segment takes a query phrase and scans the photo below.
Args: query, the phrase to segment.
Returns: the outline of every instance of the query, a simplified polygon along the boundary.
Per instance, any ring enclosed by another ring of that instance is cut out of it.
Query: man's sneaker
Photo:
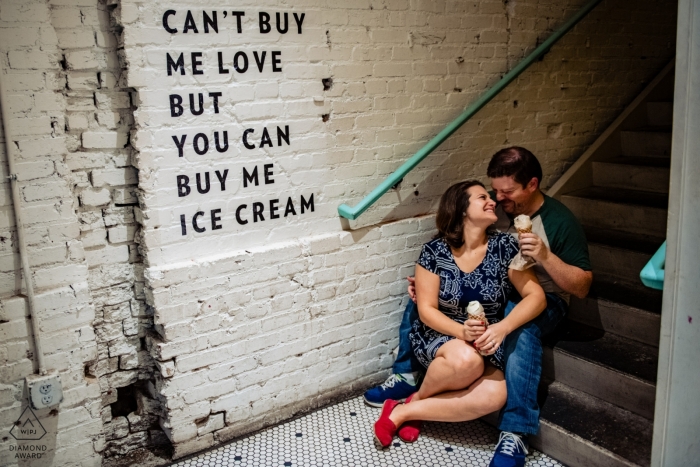
[[[387,399],[399,401],[403,401],[412,394],[418,390],[417,386],[409,383],[399,374],[391,374],[382,385],[370,389],[364,393],[364,399],[365,403],[371,406],[380,408]]]
[[[501,432],[498,443],[496,447],[494,455],[488,467],[523,467],[525,464],[525,459],[528,453],[526,444],[521,437],[513,433],[507,432]]]

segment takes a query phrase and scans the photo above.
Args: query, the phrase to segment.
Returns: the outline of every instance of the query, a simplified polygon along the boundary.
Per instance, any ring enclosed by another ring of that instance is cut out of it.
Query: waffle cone
[[[517,229],[518,233],[521,234],[528,233],[532,233],[532,229],[530,228],[528,229]]]
[[[474,320],[478,320],[488,323],[488,322],[484,313],[476,314],[468,313],[468,318]]]

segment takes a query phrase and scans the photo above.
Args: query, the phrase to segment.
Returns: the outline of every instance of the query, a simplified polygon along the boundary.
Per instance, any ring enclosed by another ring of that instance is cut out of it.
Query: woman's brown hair
[[[459,248],[464,244],[463,231],[464,220],[469,203],[469,195],[467,190],[474,186],[480,186],[485,189],[483,184],[476,180],[468,180],[450,186],[441,197],[438,210],[436,217],[436,225],[438,232],[435,238],[442,238],[453,248]]]

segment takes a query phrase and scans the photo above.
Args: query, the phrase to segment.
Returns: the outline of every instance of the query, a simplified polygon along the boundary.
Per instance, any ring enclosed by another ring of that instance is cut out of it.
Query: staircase
[[[640,271],[665,239],[670,161],[673,88],[673,69],[670,63],[663,71],[549,192],[572,210],[586,230],[595,281],[588,297],[582,300],[572,298],[568,319],[560,333],[545,347],[543,377],[540,390],[541,420],[540,434],[530,441],[534,447],[570,466],[650,466],[661,307],[661,292],[644,287],[639,278]]]

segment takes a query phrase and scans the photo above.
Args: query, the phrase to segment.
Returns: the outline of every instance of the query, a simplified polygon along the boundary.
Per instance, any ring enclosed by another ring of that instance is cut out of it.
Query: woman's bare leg
[[[427,398],[448,391],[457,390],[466,388],[480,377],[484,371],[484,364],[483,357],[470,345],[460,339],[453,339],[442,345],[436,354],[435,358],[428,368],[426,375],[417,394],[413,397],[414,401]]]
[[[389,417],[397,427],[409,420],[417,420],[455,422],[471,420],[478,418],[500,409],[506,403],[506,386],[503,372],[488,364],[486,369],[481,377],[468,388],[454,391],[448,391],[426,399],[412,401],[408,404],[402,404],[396,407]]]

